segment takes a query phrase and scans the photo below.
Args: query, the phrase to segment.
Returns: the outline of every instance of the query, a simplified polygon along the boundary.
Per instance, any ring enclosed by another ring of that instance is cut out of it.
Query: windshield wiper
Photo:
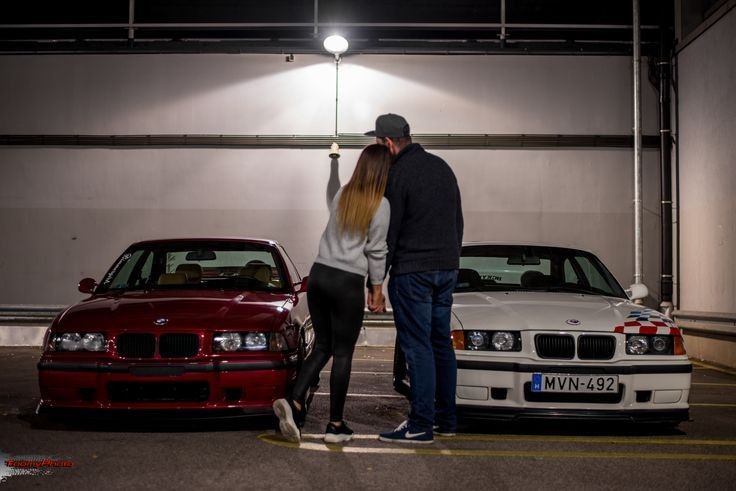
[[[545,289],[551,292],[565,292],[587,294],[598,295],[602,294],[591,289],[587,289],[582,287],[570,286],[565,286],[559,285],[561,286],[550,286]]]

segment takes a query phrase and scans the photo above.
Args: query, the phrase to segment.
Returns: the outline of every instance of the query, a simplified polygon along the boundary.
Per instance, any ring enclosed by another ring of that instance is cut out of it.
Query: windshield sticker
[[[109,273],[108,273],[103,282],[103,285],[109,285],[112,280],[115,276],[120,268],[124,264],[129,260],[132,255],[131,253],[125,253],[113,267]]]

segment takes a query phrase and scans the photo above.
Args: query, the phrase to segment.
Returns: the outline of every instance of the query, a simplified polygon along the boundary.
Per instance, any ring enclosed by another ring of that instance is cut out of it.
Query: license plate
[[[531,386],[532,392],[582,393],[616,393],[618,390],[618,375],[584,375],[533,373]]]

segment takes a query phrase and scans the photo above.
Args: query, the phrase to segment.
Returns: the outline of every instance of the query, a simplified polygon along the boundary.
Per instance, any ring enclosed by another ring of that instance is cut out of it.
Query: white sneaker
[[[275,414],[279,420],[279,427],[281,432],[285,439],[292,442],[300,442],[300,430],[295,421],[291,406],[286,399],[277,399],[273,404],[273,409]]]

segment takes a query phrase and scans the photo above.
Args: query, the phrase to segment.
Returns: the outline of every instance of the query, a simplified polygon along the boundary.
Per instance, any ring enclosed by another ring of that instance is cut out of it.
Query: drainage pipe
[[[634,283],[642,283],[643,277],[643,214],[642,191],[642,143],[641,120],[641,74],[640,31],[639,0],[633,0],[633,50],[634,124],[633,130],[634,136]]]
[[[660,127],[660,162],[661,184],[661,297],[660,310],[668,316],[673,312],[673,246],[672,195],[672,148],[670,108],[671,55],[672,39],[669,8],[663,2],[660,13],[660,49],[658,65],[659,69],[659,105]]]

